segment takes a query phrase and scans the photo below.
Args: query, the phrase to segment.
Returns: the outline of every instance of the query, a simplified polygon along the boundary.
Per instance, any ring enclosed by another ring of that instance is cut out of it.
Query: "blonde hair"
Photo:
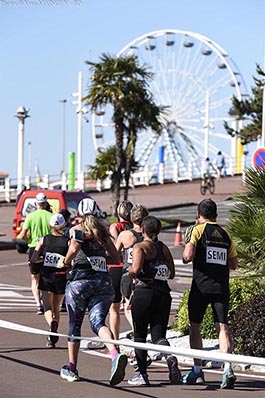
[[[103,223],[96,217],[92,215],[84,215],[81,224],[83,229],[85,233],[93,237],[98,241],[102,243],[106,243],[110,236],[110,235],[107,229]]]
[[[148,211],[146,207],[140,204],[136,204],[132,207],[131,214],[131,221],[135,224],[141,226],[142,221],[144,217],[148,216]]]
[[[133,205],[130,201],[124,200],[118,205],[117,212],[118,216],[124,219],[125,220],[130,221],[130,216],[131,210],[133,206]]]

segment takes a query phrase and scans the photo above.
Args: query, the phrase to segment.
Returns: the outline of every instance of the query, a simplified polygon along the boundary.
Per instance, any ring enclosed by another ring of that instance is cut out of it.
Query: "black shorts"
[[[38,289],[44,291],[49,291],[59,295],[59,294],[63,294],[65,293],[66,281],[66,274],[58,274],[54,272],[47,272],[44,268],[46,267],[43,267],[40,274],[40,278],[39,282]]]
[[[123,269],[122,267],[112,267],[110,268],[109,269],[109,274],[111,275],[113,288],[114,288],[115,295],[114,298],[113,303],[120,303],[122,298],[121,291],[121,280]]]
[[[30,260],[33,253],[35,249],[35,247],[30,247],[29,249],[28,264],[30,269],[30,273],[34,275],[35,275],[39,274],[43,266],[43,264],[42,262],[38,263],[32,263]]]
[[[131,296],[133,289],[133,280],[130,276],[128,272],[124,273],[123,274],[121,280],[121,292],[124,297],[129,300]]]
[[[227,324],[227,319],[229,307],[229,294],[213,294],[201,293],[197,287],[192,286],[189,296],[188,305],[189,314],[189,318],[190,322],[195,323],[201,323],[203,319],[207,307],[210,303],[212,308],[214,317],[214,323],[222,323]]]

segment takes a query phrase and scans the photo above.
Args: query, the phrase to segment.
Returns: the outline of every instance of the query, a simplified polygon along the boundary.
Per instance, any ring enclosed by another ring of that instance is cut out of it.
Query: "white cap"
[[[58,229],[62,228],[66,223],[64,218],[62,214],[55,214],[51,216],[50,221],[50,226],[55,228]]]
[[[36,202],[39,203],[45,203],[47,202],[47,198],[44,194],[44,193],[41,192],[37,194],[36,197]]]
[[[93,199],[89,198],[83,198],[79,203],[78,208],[78,212],[80,216],[91,215],[92,215],[96,216],[98,212],[98,208],[96,203]]]

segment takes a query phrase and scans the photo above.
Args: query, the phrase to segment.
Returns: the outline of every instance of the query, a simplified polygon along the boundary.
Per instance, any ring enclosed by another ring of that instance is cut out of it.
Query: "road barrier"
[[[0,320],[0,327],[21,332],[42,335],[51,335],[68,338],[74,338],[80,340],[86,340],[98,343],[100,342],[107,343],[146,350],[156,351],[161,353],[179,355],[219,362],[228,362],[251,365],[265,366],[265,358],[232,354],[193,349],[183,349],[175,347],[149,343],[136,343],[128,339],[117,340],[107,339],[101,339],[97,337],[83,337],[69,336],[65,334],[55,333],[10,322],[2,320]]]

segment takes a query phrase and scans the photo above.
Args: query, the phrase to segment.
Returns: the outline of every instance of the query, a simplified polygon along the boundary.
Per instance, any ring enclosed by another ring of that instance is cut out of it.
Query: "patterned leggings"
[[[84,279],[68,282],[66,286],[65,296],[67,309],[69,318],[68,335],[71,336],[81,336],[81,328],[87,307],[88,309],[88,317],[92,331],[97,335],[101,327],[105,326],[105,320],[114,297],[114,292],[110,275],[107,273],[99,272],[89,276],[88,279]],[[79,339],[69,338],[68,341],[73,342],[79,341],[77,340]]]

